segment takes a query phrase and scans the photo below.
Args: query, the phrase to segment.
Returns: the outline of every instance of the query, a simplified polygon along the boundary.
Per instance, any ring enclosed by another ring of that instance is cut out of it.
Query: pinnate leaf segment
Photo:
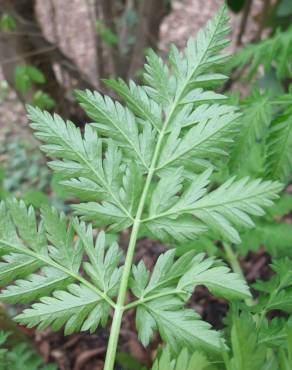
[[[160,255],[151,273],[146,268],[143,261],[133,264],[136,243],[139,236],[145,235],[165,241],[183,242],[195,238],[200,234],[215,231],[227,242],[240,243],[239,228],[254,226],[252,217],[263,215],[265,207],[270,206],[282,187],[278,182],[232,178],[217,188],[211,184],[212,172],[228,153],[234,136],[240,127],[240,114],[235,106],[229,105],[227,97],[212,90],[227,78],[220,72],[227,56],[220,52],[227,44],[226,35],[228,31],[226,11],[224,6],[197,36],[196,40],[190,38],[184,51],[180,52],[173,45],[167,65],[153,52],[149,53],[144,75],[145,85],[140,87],[132,81],[128,84],[119,79],[105,82],[124,100],[125,105],[97,92],[77,91],[76,97],[92,121],[82,132],[71,122],[33,107],[28,107],[29,118],[36,137],[43,142],[41,149],[52,159],[48,164],[52,170],[62,175],[61,185],[68,194],[79,199],[81,203],[72,205],[76,215],[68,222],[65,216],[50,208],[41,209],[39,221],[32,207],[27,208],[22,201],[10,200],[1,204],[0,219],[1,282],[7,285],[0,295],[0,301],[11,303],[34,303],[15,318],[19,323],[44,329],[49,326],[56,330],[64,326],[66,334],[84,330],[95,331],[99,325],[106,326],[111,310],[114,311],[105,365],[106,370],[113,370],[122,317],[126,310],[136,308],[136,324],[140,340],[146,347],[157,329],[170,351],[177,354],[185,347],[193,351],[201,349],[217,353],[224,345],[219,334],[193,310],[185,306],[196,286],[205,285],[213,294],[232,300],[248,298],[250,294],[247,284],[220,261],[190,252],[176,259],[175,248]],[[106,228],[114,233],[131,227],[130,241],[125,256],[116,243],[110,243],[103,230],[95,238],[94,228]],[[162,369],[169,356],[168,352],[154,368]],[[192,361],[183,351],[177,364]],[[199,353],[194,352],[194,359],[205,360]],[[128,300],[127,295],[130,291],[135,298]]]

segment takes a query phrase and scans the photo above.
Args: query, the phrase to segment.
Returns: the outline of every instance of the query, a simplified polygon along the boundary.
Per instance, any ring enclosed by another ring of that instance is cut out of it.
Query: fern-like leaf
[[[109,137],[120,143],[131,157],[135,159],[140,165],[146,169],[149,167],[154,144],[154,133],[148,125],[150,124],[145,124],[141,135],[139,132],[139,127],[137,124],[134,114],[128,109],[123,107],[120,103],[112,101],[108,96],[104,98],[97,92],[92,93],[89,91],[77,91],[76,95],[83,108],[94,122],[93,126],[97,127],[100,133]],[[151,153],[145,153],[141,147],[140,138],[146,139],[147,136],[148,151]]]
[[[232,315],[231,339],[232,351],[232,355],[230,359],[226,353],[224,356],[226,369],[231,370],[243,370],[247,369],[254,370],[265,368],[266,362],[266,347],[257,343],[257,335],[256,328],[251,316],[245,312],[240,315],[234,312]]]
[[[129,108],[137,117],[141,119],[145,122],[149,122],[157,131],[161,131],[162,121],[162,110],[160,105],[148,96],[144,88],[137,85],[132,80],[129,82],[129,86],[121,79],[116,80],[113,79],[105,81],[106,85],[113,89],[125,102]]]
[[[218,351],[220,347],[219,333],[212,331],[210,325],[200,319],[199,315],[192,310],[183,308],[183,303],[179,298],[173,297],[169,298],[158,298],[138,307],[136,315],[136,322],[140,340],[144,345],[148,345],[154,329],[158,329],[163,340],[168,343],[172,350],[177,353],[182,347],[186,347],[191,350],[195,348],[203,348],[210,351]]]
[[[18,315],[15,319],[20,323],[25,324],[29,327],[36,326],[40,329],[44,329],[50,325],[54,330],[58,330],[65,325],[64,333],[68,335],[76,331],[85,330],[95,331],[102,317],[105,325],[108,314],[108,306],[103,304],[102,298],[95,292],[82,285],[72,284],[68,286],[66,291],[62,290],[56,290],[51,297],[43,297],[40,299],[40,303],[34,303],[31,308],[24,310],[22,314]]]
[[[5,370],[9,369],[18,370],[57,370],[57,365],[53,364],[45,364],[41,356],[30,346],[26,343],[19,343],[15,345],[8,349],[4,348],[6,344],[7,338],[12,334],[9,332],[0,331],[0,370]]]
[[[155,209],[151,208],[149,217],[144,220],[146,226],[153,232],[153,224],[161,219],[174,218],[180,219],[181,215],[188,214],[193,216],[212,229],[218,232],[224,237],[233,242],[240,243],[240,237],[233,225],[248,227],[255,226],[249,215],[259,216],[264,214],[263,208],[271,205],[273,200],[282,187],[281,183],[267,181],[263,182],[259,180],[249,180],[247,177],[237,181],[231,179],[212,192],[207,193],[207,186],[209,182],[210,171],[207,171],[197,177],[182,194],[178,200],[173,196],[167,194],[177,186],[181,188],[181,178],[173,176],[173,182],[172,187],[167,189],[167,185],[163,179],[158,184],[152,195],[152,202],[155,203]],[[162,203],[154,198],[163,192],[168,198]],[[160,203],[163,206],[162,211],[158,213]],[[179,230],[176,238],[180,240]],[[174,226],[173,235],[176,236]],[[197,231],[204,231],[203,227]]]
[[[268,312],[272,310],[280,310],[291,313],[292,311],[292,290],[291,292],[292,282],[291,262],[289,259],[275,260],[271,266],[273,270],[276,274],[267,282],[259,281],[253,286],[261,292],[260,302],[256,310],[260,310],[262,314],[262,317]]]
[[[234,137],[240,115],[233,106],[218,104],[226,100],[223,95],[212,92],[210,88],[222,80],[220,73],[227,57],[219,52],[227,45],[226,37],[228,31],[226,11],[223,7],[205,29],[199,32],[196,40],[190,39],[182,54],[174,46],[170,54],[168,67],[153,51],[149,54],[145,68],[145,79],[147,86],[139,87],[131,81],[129,87],[121,80],[108,82],[125,101],[128,107],[124,107],[111,99],[89,91],[76,93],[81,105],[95,122],[86,125],[84,135],[69,122],[65,123],[58,115],[53,116],[29,107],[29,115],[38,138],[47,143],[41,147],[48,155],[58,157],[64,160],[51,162],[50,166],[65,177],[63,184],[69,192],[86,202],[73,205],[74,210],[85,220],[93,221],[95,226],[110,226],[115,232],[133,225],[143,191],[144,174],[151,178],[151,189],[144,202],[142,223],[148,233],[162,239],[190,240],[207,229],[220,229],[221,235],[234,242],[239,242],[240,238],[233,225],[252,226],[252,221],[248,215],[262,212],[251,203],[256,203],[259,207],[267,205],[280,188],[279,184],[250,182],[243,180],[229,182],[207,195],[209,169],[202,173],[206,167],[213,167],[215,158],[222,158]],[[257,184],[261,190],[261,194],[256,190]]]
[[[193,252],[187,253],[174,262],[174,251],[169,251],[159,256],[151,276],[142,261],[133,269],[133,278],[131,284],[132,291],[139,299],[136,320],[140,339],[144,345],[148,344],[156,327],[165,341],[169,344],[173,351],[177,352],[183,344],[192,350],[198,348],[220,350],[220,340],[217,332],[210,330],[209,326],[199,320],[199,316],[191,310],[183,308],[186,302],[197,285],[205,285],[215,294],[231,299],[240,299],[249,297],[250,293],[246,284],[237,274],[231,272],[227,267],[218,265],[212,258],[203,260],[204,254],[194,256]]]
[[[247,165],[246,162],[249,156],[251,150],[257,143],[265,138],[266,134],[272,118],[272,114],[270,101],[268,95],[260,94],[260,91],[254,90],[249,98],[242,103],[244,113],[240,122],[240,130],[238,135],[234,142],[233,149],[230,156],[229,166],[232,172],[242,169],[242,167]]]
[[[49,267],[44,267],[40,272],[40,274],[35,274],[27,275],[25,279],[16,280],[15,285],[11,285],[2,291],[0,295],[0,299],[2,302],[17,303],[26,303],[48,294],[50,294],[52,290],[64,288],[74,280],[69,276],[61,271],[57,269]]]
[[[278,182],[232,178],[216,188],[210,179],[212,171],[227,153],[240,127],[240,112],[221,94],[211,91],[227,78],[221,73],[228,59],[221,51],[227,45],[226,37],[228,30],[226,8],[222,7],[217,14],[197,36],[196,40],[190,39],[182,53],[173,46],[167,64],[151,50],[148,54],[144,76],[145,86],[138,86],[132,81],[128,85],[120,80],[106,82],[125,100],[125,105],[97,92],[76,92],[77,98],[93,122],[86,125],[83,133],[71,123],[34,108],[28,108],[31,125],[36,135],[44,144],[41,148],[49,157],[56,158],[49,163],[52,169],[62,175],[62,185],[69,195],[79,198],[82,202],[71,206],[84,221],[90,220],[94,224],[88,226],[76,218],[67,223],[65,216],[47,208],[42,211],[42,220],[38,226],[33,210],[17,202],[9,204],[9,216],[0,221],[0,245],[5,266],[16,259],[17,272],[8,269],[5,275],[6,282],[17,277],[14,287],[8,286],[2,293],[3,301],[15,300],[22,288],[25,292],[24,301],[40,299],[18,317],[19,321],[30,326],[59,328],[64,325],[66,334],[79,330],[95,330],[99,323],[105,326],[111,305],[115,310],[106,367],[113,368],[114,353],[123,312],[131,308],[137,307],[136,319],[139,337],[144,345],[148,344],[156,328],[172,350],[178,354],[183,347],[193,351],[200,348],[219,352],[223,347],[219,333],[215,331],[192,310],[184,307],[196,286],[203,284],[213,293],[231,300],[247,298],[251,296],[245,282],[218,261],[188,252],[174,261],[174,250],[160,255],[151,275],[142,261],[132,269],[131,288],[137,299],[127,304],[126,299],[137,238],[144,233],[163,239],[191,240],[207,230],[237,244],[240,240],[237,228],[254,226],[251,216],[263,215],[265,207],[270,206],[282,187]],[[95,241],[93,227],[106,227],[117,232],[132,226],[132,230],[124,268],[120,266],[121,252],[115,242],[106,249],[105,236],[101,231]],[[51,279],[48,269],[57,269],[64,278]],[[30,266],[20,264],[21,255],[37,263]],[[7,213],[3,204],[1,213]],[[118,295],[117,304],[112,300]]]
[[[118,247],[114,242],[105,253],[105,236],[101,232],[94,247],[92,229],[77,221],[67,223],[64,215],[60,215],[53,209],[47,208],[42,211],[42,221],[37,225],[36,216],[32,207],[27,208],[22,201],[10,200],[6,204],[2,202],[0,208],[1,221],[0,234],[0,248],[3,268],[1,284],[13,282],[14,278],[22,278],[15,281],[15,285],[8,285],[0,294],[0,301],[10,303],[29,303],[38,299],[41,303],[35,303],[16,317],[16,320],[29,326],[37,326],[42,329],[50,325],[57,330],[65,325],[65,334],[69,334],[75,331],[86,330],[94,331],[99,323],[105,326],[108,316],[110,306],[114,304],[110,298],[116,295],[122,270],[119,266],[121,255]],[[90,261],[84,262],[83,267],[87,274],[87,280],[79,273],[84,253]],[[78,234],[77,240],[75,229]]]
[[[267,140],[267,148],[266,169],[267,177],[273,179],[279,179],[284,182],[285,182],[289,179],[292,168],[292,150],[291,152],[292,144],[292,112],[289,108],[285,113],[277,118],[272,124],[271,130]]]
[[[119,192],[123,185],[123,177],[120,170],[121,162],[121,153],[117,146],[111,141],[107,143],[107,149],[104,154],[103,159],[103,145],[102,140],[99,140],[95,130],[87,124],[83,138],[79,129],[70,122],[65,123],[60,116],[56,115],[52,116],[47,112],[41,112],[38,108],[28,107],[29,117],[32,122],[31,127],[35,129],[37,137],[47,143],[40,148],[50,156],[62,158],[62,161],[51,161],[49,164],[52,169],[62,174],[67,180],[63,182],[63,185],[68,187],[73,195],[81,195],[86,196],[88,192],[88,187],[91,187],[90,194],[92,197],[92,190],[96,192],[96,198],[103,201],[99,208],[92,210],[91,202],[82,204],[79,208],[77,207],[78,212],[84,214],[85,218],[88,219],[101,213],[109,214],[104,218],[103,222],[113,224],[116,229],[124,228],[131,225],[132,221],[132,217],[120,198]],[[127,176],[126,169],[123,175]]]
[[[291,76],[291,65],[290,61],[292,53],[292,27],[285,31],[277,30],[273,37],[268,38],[265,40],[255,44],[251,43],[236,54],[230,64],[230,68],[238,67],[242,67],[249,64],[248,75],[246,76],[250,79],[255,76],[260,66],[263,66],[266,73],[270,71],[272,67],[275,67],[278,79],[283,79]]]
[[[211,364],[208,360],[206,356],[202,352],[196,351],[190,356],[187,349],[183,349],[180,353],[177,358],[173,359],[170,352],[168,348],[163,349],[161,356],[156,360],[151,370],[194,370],[192,369],[201,370],[207,370]]]

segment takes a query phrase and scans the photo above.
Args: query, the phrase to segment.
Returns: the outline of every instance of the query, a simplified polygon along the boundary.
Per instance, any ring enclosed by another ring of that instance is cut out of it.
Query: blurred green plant
[[[40,355],[25,343],[21,343],[14,346],[8,349],[5,345],[9,336],[12,334],[8,332],[0,331],[0,370],[57,370],[57,365],[53,364],[44,364],[44,361]]]
[[[118,352],[117,355],[117,362],[121,367],[124,370],[147,370],[147,368],[142,365],[139,361],[130,354],[125,352]]]
[[[4,80],[0,80],[0,104],[7,98],[9,89],[8,83]]]
[[[281,0],[278,5],[276,9],[276,13],[278,17],[284,17],[291,16],[292,14],[292,2],[289,0]]]
[[[36,85],[42,85],[46,83],[46,78],[44,74],[37,68],[31,65],[17,65],[15,72],[15,87],[20,93],[24,94],[30,91]],[[42,109],[51,109],[55,106],[56,102],[48,94],[41,90],[38,90],[33,93],[31,104],[38,107]]]
[[[100,36],[103,41],[108,45],[110,46],[114,46],[118,44],[118,37],[110,28],[106,27],[102,21],[101,20],[97,20],[96,23],[96,31]]]
[[[7,13],[5,13],[1,16],[0,21],[0,31],[15,31],[16,29],[16,22],[14,18],[14,17]]]
[[[188,351],[185,349],[182,350],[176,359],[172,358],[169,348],[165,348],[160,354],[160,355],[156,360],[151,370],[207,370],[211,370],[212,363],[207,359],[206,355],[202,352],[197,351],[190,355]],[[216,369],[213,366],[212,369]]]
[[[279,29],[276,31],[274,35],[258,43],[250,43],[238,52],[232,59],[230,65],[230,69],[240,68],[246,71],[245,77],[250,81],[258,72],[261,65],[265,74],[274,69],[276,72],[277,79],[282,80],[292,76],[292,26],[289,29],[284,31]]]
[[[35,67],[31,65],[18,65],[15,70],[15,84],[18,91],[22,93],[26,93],[29,89],[30,90],[33,84],[34,83],[38,84],[42,84],[46,82],[46,79],[44,75],[40,70]]]
[[[34,93],[32,101],[32,105],[39,107],[41,109],[46,109],[50,110],[51,109],[55,106],[56,103],[54,99],[50,97],[50,95],[41,90],[39,90]]]

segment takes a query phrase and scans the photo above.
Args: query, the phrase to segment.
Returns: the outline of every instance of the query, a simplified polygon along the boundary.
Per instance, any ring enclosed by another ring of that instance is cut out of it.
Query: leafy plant
[[[9,369],[18,370],[55,370],[57,369],[56,365],[52,364],[45,365],[41,356],[34,351],[29,345],[25,343],[21,343],[14,346],[8,350],[5,346],[7,339],[11,334],[8,332],[0,331],[0,369],[3,370]]]
[[[14,18],[9,14],[5,13],[1,15],[0,22],[0,30],[6,32],[11,31],[15,31],[16,27],[16,22]]]
[[[50,95],[41,90],[37,90],[34,94],[33,96],[32,105],[39,107],[41,109],[52,109],[55,105],[56,103],[53,98],[50,97]]]
[[[23,93],[27,92],[32,86],[32,83],[41,84],[45,83],[46,81],[44,74],[38,69],[31,65],[18,65],[15,70],[15,82],[17,90],[18,90]]]
[[[210,369],[210,363],[204,354],[198,351],[193,353],[191,357],[186,349],[182,350],[177,359],[171,359],[171,352],[166,348],[163,352],[160,358],[156,360],[151,370],[190,370],[194,369],[199,370],[205,370]]]
[[[291,367],[291,322],[289,321],[277,318],[270,321],[266,319],[259,324],[255,315],[253,315],[245,309],[240,313],[235,309],[230,316],[228,327],[230,331],[230,352],[225,351],[223,355],[226,370],[241,370],[248,369],[252,370],[265,369],[271,369],[276,370],[285,369],[289,370]]]
[[[292,28],[291,27],[284,31],[278,29],[273,36],[258,43],[249,44],[235,55],[229,67],[235,68],[248,66],[247,73],[247,78],[249,79],[253,78],[258,71],[259,67],[263,66],[265,72],[267,72],[274,68],[278,79],[281,80],[288,77],[291,77],[292,68],[291,64],[292,50]]]
[[[1,280],[4,284],[14,282],[1,292],[0,301],[12,303],[28,303],[39,300],[16,317],[17,322],[42,329],[51,326],[55,331],[64,326],[66,335],[81,330],[95,331],[99,324],[106,326],[110,312],[114,311],[105,364],[105,370],[113,369],[123,314],[130,309],[136,308],[136,324],[139,338],[146,347],[157,329],[173,355],[177,355],[185,348],[189,351],[206,351],[218,356],[225,346],[223,338],[186,305],[196,287],[203,284],[214,294],[231,301],[251,298],[250,293],[246,283],[239,274],[232,272],[219,260],[189,251],[176,258],[174,249],[161,254],[151,273],[146,268],[143,261],[133,264],[137,239],[145,235],[165,241],[185,242],[204,234],[215,234],[225,242],[240,243],[239,230],[254,227],[253,216],[262,216],[265,208],[272,205],[282,187],[278,181],[229,177],[220,187],[211,182],[211,174],[224,160],[241,125],[241,115],[237,108],[229,104],[225,96],[211,90],[227,78],[221,73],[227,57],[219,52],[229,43],[225,38],[228,31],[226,12],[224,6],[198,35],[196,40],[190,39],[183,53],[172,47],[168,66],[153,52],[149,53],[145,71],[145,86],[139,86],[131,81],[128,85],[119,79],[106,81],[125,101],[125,106],[95,92],[77,91],[75,95],[93,122],[86,125],[83,133],[71,122],[33,107],[28,107],[29,117],[37,138],[45,143],[40,148],[52,159],[49,163],[50,168],[62,175],[61,183],[67,193],[80,199],[80,203],[71,205],[77,216],[68,221],[54,209],[43,207],[40,222],[32,207],[27,208],[22,201],[8,200],[0,205],[0,245],[2,257]],[[95,241],[93,228],[102,227],[115,232],[131,227],[131,234],[125,258],[117,243],[109,243],[104,232],[100,231]],[[183,352],[177,363],[188,363],[188,356]],[[127,296],[130,291],[135,298],[129,301]],[[93,221],[88,226],[84,221]]]
[[[96,22],[96,29],[97,33],[101,36],[102,39],[107,45],[112,46],[117,45],[118,43],[118,38],[116,34],[110,29],[105,26],[102,21],[98,20]]]
[[[30,91],[34,85],[41,85],[47,82],[45,77],[43,73],[37,68],[31,65],[26,64],[24,65],[17,65],[15,69],[15,87],[20,93],[24,94]],[[54,99],[51,98],[48,94],[41,90],[38,90],[34,92],[32,99],[32,104],[42,109],[50,109],[54,107],[55,103]]]
[[[228,166],[226,166],[217,180],[220,184],[231,174],[243,176],[259,176],[268,179],[278,179],[288,185],[291,180],[291,161],[292,147],[290,142],[291,120],[291,103],[292,99],[290,82],[291,70],[291,53],[292,37],[291,28],[278,30],[269,37],[259,43],[249,44],[236,54],[231,60],[230,67],[235,68],[235,74],[243,72],[249,81],[254,80],[256,87],[252,85],[251,94],[243,100],[237,100],[243,112],[242,123],[243,128],[235,140]],[[290,256],[291,235],[291,228],[286,220],[291,210],[291,195],[285,193],[263,219],[256,221],[256,228],[247,232],[242,233],[242,243],[236,251],[244,255],[253,250],[257,250],[260,245],[264,245],[265,249],[274,257]],[[287,8],[286,17],[289,13],[289,6],[287,1],[279,1],[276,7],[279,17],[283,9]]]
[[[238,102],[242,110],[241,123],[241,129],[235,137],[228,162],[220,166],[220,171],[216,174],[215,179],[218,184],[222,184],[232,175],[241,176],[262,177],[273,180],[280,179],[283,183],[288,185],[291,179],[292,168],[291,163],[292,148],[290,134],[292,126],[290,105],[292,100],[290,92],[276,97],[269,92],[260,90],[254,86],[250,95]],[[292,196],[288,193],[283,193],[262,219],[257,219],[255,228],[241,233],[242,242],[236,248],[240,254],[245,255],[252,250],[257,250],[260,245],[264,245],[267,251],[274,257],[289,255],[292,236],[290,225],[284,220],[290,212],[292,207]],[[207,241],[210,255],[218,255],[218,249],[212,247],[214,239],[219,238],[215,235],[207,235]],[[205,236],[201,243],[191,243],[187,249],[194,247],[200,250],[200,244],[206,248]]]

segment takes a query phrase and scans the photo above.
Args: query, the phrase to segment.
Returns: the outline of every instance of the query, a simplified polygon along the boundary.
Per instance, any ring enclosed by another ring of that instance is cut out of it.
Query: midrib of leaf
[[[288,150],[286,149],[288,145],[287,146],[292,130],[292,125],[290,122],[287,135],[284,135],[285,139],[284,140],[284,144],[280,146],[281,145],[277,145],[283,150],[280,150],[280,157],[278,161],[276,161],[277,165],[275,171],[273,172],[277,173],[281,172],[281,165],[285,159]],[[277,176],[277,178],[281,177],[282,176]]]
[[[171,295],[171,296],[176,295],[186,295],[190,294],[188,292],[184,290],[189,284],[185,284],[184,286],[179,289],[177,288],[150,295],[148,295],[151,291],[144,296],[130,303],[125,306],[125,310],[128,310],[138,306],[138,305],[163,297]],[[207,285],[211,284],[220,288],[225,287],[225,285],[219,283],[213,282],[215,281],[210,282],[206,280],[195,279],[193,280],[192,281],[192,286],[204,285],[209,286]],[[157,284],[153,290],[155,290],[168,281],[173,280],[171,279],[167,279]],[[238,292],[237,290],[232,288],[228,287],[229,290],[231,290],[236,293]]]
[[[207,205],[203,205],[195,207],[193,206],[181,208],[180,209],[176,208],[170,209],[170,210],[141,220],[141,224],[147,222],[167,216],[175,215],[179,215],[188,212],[204,209],[212,208],[221,206],[225,206],[245,200],[256,198],[258,195],[262,195],[264,191],[262,191],[257,194],[254,193],[250,196],[240,197],[233,199],[229,201],[216,202]]]
[[[128,310],[138,306],[138,305],[163,297],[167,296],[180,295],[188,295],[188,293],[186,291],[178,289],[173,289],[159,293],[143,297],[128,304],[123,308],[126,310]]]
[[[262,344],[266,344],[268,342],[272,340],[283,340],[287,338],[287,335],[285,334],[276,334],[278,335],[274,335],[270,337],[269,336],[267,340],[264,336],[264,338],[260,340],[258,340],[258,345]]]
[[[22,268],[26,266],[30,266],[32,263],[32,261],[24,261],[26,262],[21,262],[23,263],[17,265],[17,267],[14,267],[16,266],[12,264],[15,262],[3,262],[3,263],[8,265],[6,269],[4,271],[5,274],[11,272],[12,272],[19,269],[21,270]],[[0,273],[1,274],[2,270]]]
[[[159,134],[160,130],[156,123],[156,119],[155,118],[152,114],[151,109],[147,107],[145,103],[141,101],[140,105],[133,97],[133,92],[132,92],[129,87],[129,93],[126,94],[127,99],[140,113],[140,115],[149,120],[149,121],[154,127]],[[145,167],[148,169],[148,166]],[[111,86],[110,83],[109,86]]]
[[[252,122],[246,122],[246,123],[241,132],[238,139],[236,141],[236,146],[234,146],[233,153],[229,161],[233,164],[240,164],[241,160],[240,155],[245,154],[244,150],[246,146],[251,147],[250,142],[254,142],[256,137],[256,131],[259,121],[261,125],[266,125],[266,122],[261,118],[261,114],[265,107],[268,102],[268,98],[266,98],[256,103],[254,108],[254,105],[252,105],[254,109],[252,110],[256,112],[252,115],[255,116]],[[245,118],[243,114],[243,121]],[[256,117],[259,116],[259,118]]]
[[[141,107],[133,98],[131,94],[129,94],[128,93],[127,98],[136,108],[136,109],[140,111],[140,115],[145,117],[145,118],[149,120],[149,121],[154,127],[157,132],[160,133],[160,130],[156,123],[156,121],[152,115],[151,111],[146,107],[144,103],[141,104]],[[144,109],[140,108],[143,107]],[[148,168],[147,165],[146,168]]]
[[[41,288],[49,287],[50,286],[62,281],[67,278],[69,277],[61,276],[57,278],[55,278],[53,279],[41,284]],[[22,286],[18,288],[21,288],[21,294],[29,293],[31,292],[38,291],[40,288],[39,284],[35,286],[32,287],[32,288],[29,286],[25,288]],[[16,296],[20,294],[20,292],[18,292],[10,291],[5,294],[5,298],[9,297],[10,298],[14,296]],[[1,298],[1,294],[0,296]]]
[[[201,279],[196,279],[194,278],[191,282],[191,284],[185,284],[184,288],[185,288],[190,285],[194,286],[203,285],[207,287],[207,288],[211,287],[211,288],[215,287],[220,289],[221,288],[226,289],[226,285],[222,283],[218,282],[215,281],[215,280]],[[234,288],[229,285],[228,285],[227,289],[235,293],[238,293],[238,289]]]
[[[198,336],[197,337],[197,332],[191,332],[186,329],[183,328],[179,325],[173,320],[171,320],[166,316],[168,315],[163,315],[163,311],[159,309],[156,310],[152,308],[152,307],[148,305],[144,305],[145,309],[151,311],[153,316],[158,316],[162,319],[160,320],[163,321],[167,323],[167,327],[169,328],[173,328],[177,333],[182,333],[183,337],[188,339],[191,343],[192,342],[194,337],[196,338],[198,342],[203,343],[207,343],[207,345],[214,345],[203,338]],[[206,328],[201,328],[201,330],[209,330]],[[199,319],[195,321],[200,321]]]
[[[174,281],[182,276],[182,274],[179,274],[165,279],[159,282],[149,290],[148,291],[146,286],[146,289],[145,287],[144,294],[146,290],[145,298],[150,293],[164,285],[170,283],[172,281]]]
[[[289,281],[290,276],[290,272],[289,272],[285,274],[285,275],[282,279],[277,288],[273,290],[267,302],[260,315],[258,322],[257,328],[259,329],[261,326],[267,312],[268,312],[269,308],[269,307],[274,299],[278,294],[282,288],[286,283],[288,279]]]
[[[146,107],[143,111],[144,112],[145,116],[153,126],[158,133],[162,132],[161,131],[157,125],[157,123],[154,117],[152,117],[152,115],[150,111],[148,112]],[[141,110],[142,112],[142,108]],[[141,114],[142,115],[143,113]]]
[[[161,170],[180,158],[189,152],[190,152],[195,149],[203,143],[209,140],[219,132],[223,128],[218,126],[217,130],[213,131],[210,135],[208,135],[200,140],[192,146],[191,147],[180,152],[179,155],[173,156],[169,159],[157,167],[157,170]],[[228,122],[224,127],[224,128],[232,123],[230,122]],[[235,120],[237,117],[234,118],[234,119]]]
[[[125,133],[121,130],[119,126],[108,114],[104,113],[102,113],[120,133],[124,138],[130,145],[134,150],[138,157],[141,161],[145,168],[148,169],[148,167],[143,158],[139,152],[136,146]],[[90,99],[88,100],[86,95],[86,97],[87,103],[96,108],[96,107],[90,100]]]
[[[108,193],[114,200],[118,206],[127,216],[129,218],[133,221],[133,218],[129,212],[115,195],[108,184],[100,175],[90,163],[79,151],[75,151],[71,144],[63,137],[59,135],[60,134],[53,129],[52,130],[56,136],[60,138],[70,150],[74,152],[80,159],[84,164],[86,164],[89,169],[93,172],[97,179],[101,182]]]
[[[141,222],[141,218],[149,188],[153,177],[157,169],[156,170],[157,161],[159,156],[162,143],[168,126],[177,108],[185,90],[191,80],[197,69],[204,60],[215,35],[223,13],[222,11],[218,19],[217,24],[201,58],[197,63],[192,71],[186,79],[175,99],[161,130],[158,137],[150,167],[147,176],[133,225],[128,247],[122,276],[116,305],[110,333],[105,361],[104,370],[112,370],[114,366],[119,335],[123,313],[125,309],[125,302],[128,285],[128,281],[130,276],[137,238]]]
[[[51,310],[47,312],[43,313],[38,313],[37,316],[40,317],[45,317],[51,314],[52,313],[58,313],[67,312],[71,310],[75,310],[74,311],[80,307],[82,308],[85,306],[91,305],[91,304],[95,303],[100,302],[100,299],[94,298],[93,298],[89,301],[85,302],[79,297],[72,294],[73,297],[78,299],[79,298],[80,299],[80,303],[75,303],[72,307],[72,303],[69,308],[64,301],[60,301],[65,303],[64,308],[61,308],[57,310]],[[30,316],[26,311],[25,316],[25,318],[28,319],[31,317],[35,317],[37,315],[34,313],[33,312]],[[21,313],[20,316],[22,315]]]
[[[190,82],[194,75],[197,69],[203,62],[205,58],[210,46],[213,42],[214,37],[217,32],[217,30],[221,20],[221,18],[224,13],[222,8],[221,12],[220,17],[218,17],[217,25],[216,26],[211,37],[210,38],[209,42],[206,47],[204,52],[201,57],[201,59],[197,61],[197,63],[191,73],[187,77],[185,82],[182,87],[180,92],[175,100],[173,107],[171,110],[167,120],[167,126],[178,105],[187,86]],[[162,163],[164,164],[160,166],[155,170],[160,170],[173,161],[178,158],[174,158],[176,159],[172,159],[169,163]],[[165,130],[166,132],[166,127]],[[164,135],[165,131],[163,134]]]
[[[2,239],[0,239],[0,244],[4,245],[20,254],[25,254],[30,256],[42,262],[47,265],[55,268],[61,271],[77,280],[94,292],[101,296],[103,299],[113,307],[115,307],[115,303],[102,291],[78,274],[77,274],[70,270],[60,265],[54,261],[38,254],[29,249],[20,247],[22,246],[17,246],[6,241]]]
[[[273,303],[270,303],[267,307],[268,312],[270,310],[277,309],[277,307],[281,306],[279,305],[285,306],[289,304],[291,304],[291,297],[287,296],[286,296],[279,299],[278,297],[277,302]]]
[[[147,290],[147,286],[144,290],[144,294],[145,294],[141,299],[150,297],[149,294],[162,286],[166,284],[168,284],[175,280],[180,278],[183,274],[184,273],[180,273],[176,275],[172,275],[171,277],[167,277],[160,281],[154,286],[149,290]],[[173,290],[177,293],[186,293],[183,291],[181,291],[177,289]],[[168,295],[167,293],[166,295]]]

